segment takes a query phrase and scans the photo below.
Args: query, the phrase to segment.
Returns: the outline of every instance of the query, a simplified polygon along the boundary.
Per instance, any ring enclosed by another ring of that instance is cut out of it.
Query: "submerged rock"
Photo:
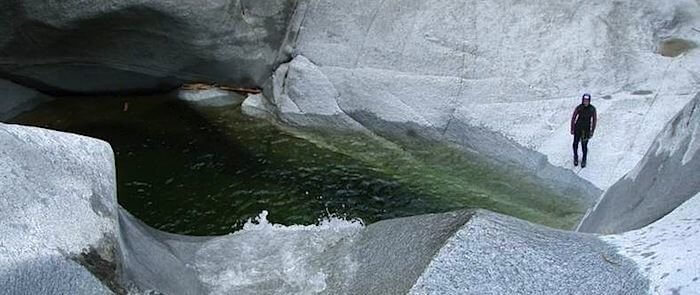
[[[81,1],[61,1],[47,3],[43,1],[4,1],[0,2],[0,76],[46,91],[92,93],[168,90],[185,81],[201,81],[250,86],[260,85],[271,73],[278,60],[286,55],[282,50],[287,32],[287,25],[296,5],[296,0],[248,1],[250,0],[193,2],[185,1],[146,1],[142,0],[85,2]]]
[[[464,120],[443,116],[439,113],[452,106],[447,101],[433,101],[419,102],[426,97],[414,96],[410,94],[433,91],[425,87],[452,87],[450,78],[436,78],[428,82],[397,73],[391,83],[381,80],[388,78],[389,73],[379,74],[371,70],[351,72],[340,69],[319,67],[300,54],[290,62],[280,66],[274,75],[268,89],[273,94],[250,96],[244,101],[242,110],[247,114],[278,121],[286,125],[310,129],[319,128],[344,132],[351,131],[374,135],[398,142],[411,141],[418,137],[433,143],[449,144],[471,155],[476,155],[499,167],[505,167],[512,172],[517,171],[519,177],[544,186],[572,201],[591,206],[602,191],[576,175],[572,171],[551,165],[545,156],[518,143],[500,133],[481,126],[475,126]],[[405,103],[404,97],[416,104],[425,104],[415,108]],[[447,123],[438,128],[432,125],[431,120]],[[349,93],[337,92],[336,87]],[[326,76],[330,73],[337,76]]]
[[[175,92],[175,96],[179,99],[198,106],[213,107],[220,107],[240,104],[244,100],[244,96],[234,92],[214,88],[203,90],[188,90],[180,89]]]
[[[31,109],[40,103],[48,101],[50,98],[32,89],[26,88],[9,81],[0,79],[0,121],[3,121],[12,118],[20,113]]]

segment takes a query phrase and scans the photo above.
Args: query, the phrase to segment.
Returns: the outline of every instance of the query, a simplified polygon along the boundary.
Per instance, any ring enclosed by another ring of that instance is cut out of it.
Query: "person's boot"
[[[577,155],[575,155],[573,160],[574,166],[578,166],[578,159]]]
[[[586,158],[584,157],[581,162],[581,168],[585,168],[586,166]]]

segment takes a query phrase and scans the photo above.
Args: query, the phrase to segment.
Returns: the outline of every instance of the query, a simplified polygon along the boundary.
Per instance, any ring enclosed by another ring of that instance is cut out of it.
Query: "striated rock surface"
[[[112,1],[22,1],[2,0],[0,6],[0,76],[49,92],[68,92],[93,93],[166,90],[186,81],[203,81],[244,86],[258,86],[269,77],[279,59],[287,55],[282,50],[286,37],[289,20],[295,10],[297,0],[251,1],[247,0],[194,2],[179,0],[158,1],[144,0]]]
[[[624,177],[608,189],[588,215],[584,218],[579,227],[579,231],[605,233],[618,233],[641,228],[661,218],[700,192],[700,91],[664,128],[654,141],[652,146],[638,165]]]

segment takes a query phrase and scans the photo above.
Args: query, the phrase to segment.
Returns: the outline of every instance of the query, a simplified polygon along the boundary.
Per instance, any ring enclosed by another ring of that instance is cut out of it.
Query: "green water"
[[[312,224],[330,214],[348,218],[360,218],[367,223],[389,218],[466,208],[485,208],[556,227],[569,228],[580,218],[582,206],[572,203],[534,183],[522,181],[517,176],[493,167],[486,162],[445,146],[423,143],[408,143],[396,144],[380,139],[361,135],[283,130],[265,121],[242,115],[239,106],[194,109],[185,103],[166,96],[152,97],[98,97],[62,98],[16,117],[12,122],[72,132],[106,140],[112,145],[116,158],[119,203],[147,224],[166,231],[184,234],[205,235],[223,234],[236,230],[248,219],[268,209],[271,222],[286,224]]]

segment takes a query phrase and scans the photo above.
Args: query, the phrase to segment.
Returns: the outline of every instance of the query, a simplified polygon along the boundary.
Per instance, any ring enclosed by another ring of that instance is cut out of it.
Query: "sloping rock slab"
[[[619,253],[635,261],[644,275],[650,279],[650,288],[654,294],[700,294],[700,248],[700,197],[699,193],[666,216],[650,225],[638,230],[631,231],[616,235],[603,236],[602,239],[618,247]]]
[[[671,121],[666,124],[663,130],[656,138],[653,144],[644,157],[636,167],[606,191],[597,204],[581,223],[578,231],[605,233],[619,233],[640,228],[654,222],[675,209],[700,191],[700,92]]]

